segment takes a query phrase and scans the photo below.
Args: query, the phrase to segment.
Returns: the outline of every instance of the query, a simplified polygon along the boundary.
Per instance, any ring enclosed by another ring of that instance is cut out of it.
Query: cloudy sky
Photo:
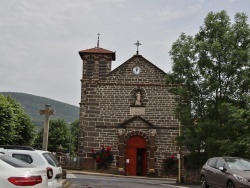
[[[171,58],[168,53],[171,49],[171,45],[176,41],[182,32],[188,35],[195,35],[204,22],[204,19],[209,11],[218,12],[225,9],[231,18],[231,22],[234,22],[234,15],[238,12],[245,12],[250,18],[250,0],[0,0],[0,92],[21,92],[45,97],[77,106],[79,106],[81,84],[80,84],[82,64],[78,51],[95,47],[97,44],[97,33],[100,32],[100,47],[116,52],[116,60],[113,64],[112,70],[133,56],[136,52],[136,47],[134,44],[138,39],[142,45],[139,48],[139,53],[147,59],[166,72],[171,71]]]

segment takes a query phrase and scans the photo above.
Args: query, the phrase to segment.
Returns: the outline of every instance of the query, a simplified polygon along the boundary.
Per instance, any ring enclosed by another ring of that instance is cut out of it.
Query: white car
[[[31,147],[25,146],[4,145],[0,145],[0,153],[3,153],[10,156],[24,161],[35,166],[47,169],[48,177],[48,187],[51,188],[61,188],[63,187],[62,182],[62,169],[60,164],[56,158],[51,152],[47,151],[40,150],[36,150]]]
[[[6,155],[2,154],[0,154],[0,170],[1,168],[0,177],[0,187],[3,188],[14,188],[18,187],[27,188],[48,188],[47,170],[43,168],[34,167],[34,166],[22,161]]]

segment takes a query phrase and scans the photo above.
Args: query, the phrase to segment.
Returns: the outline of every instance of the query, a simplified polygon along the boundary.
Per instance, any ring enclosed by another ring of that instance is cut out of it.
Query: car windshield
[[[226,161],[230,169],[239,170],[250,171],[250,161],[245,159],[239,158],[227,158]]]
[[[60,165],[60,164],[56,158],[52,153],[43,153],[43,155],[49,164],[55,167],[59,167]]]
[[[34,166],[30,164],[15,158],[5,155],[0,155],[0,160],[1,160],[14,167],[19,168],[33,168]]]

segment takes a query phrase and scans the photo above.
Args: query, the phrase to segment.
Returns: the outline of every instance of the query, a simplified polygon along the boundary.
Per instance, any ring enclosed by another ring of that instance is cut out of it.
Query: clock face
[[[133,73],[135,74],[139,74],[141,70],[139,66],[135,66],[133,69]]]

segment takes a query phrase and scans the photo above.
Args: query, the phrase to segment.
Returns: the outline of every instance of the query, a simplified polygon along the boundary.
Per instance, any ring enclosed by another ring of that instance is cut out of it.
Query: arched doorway
[[[128,175],[133,176],[146,176],[147,174],[147,144],[145,138],[144,138],[141,136],[133,136],[129,138],[126,145],[126,171]]]

